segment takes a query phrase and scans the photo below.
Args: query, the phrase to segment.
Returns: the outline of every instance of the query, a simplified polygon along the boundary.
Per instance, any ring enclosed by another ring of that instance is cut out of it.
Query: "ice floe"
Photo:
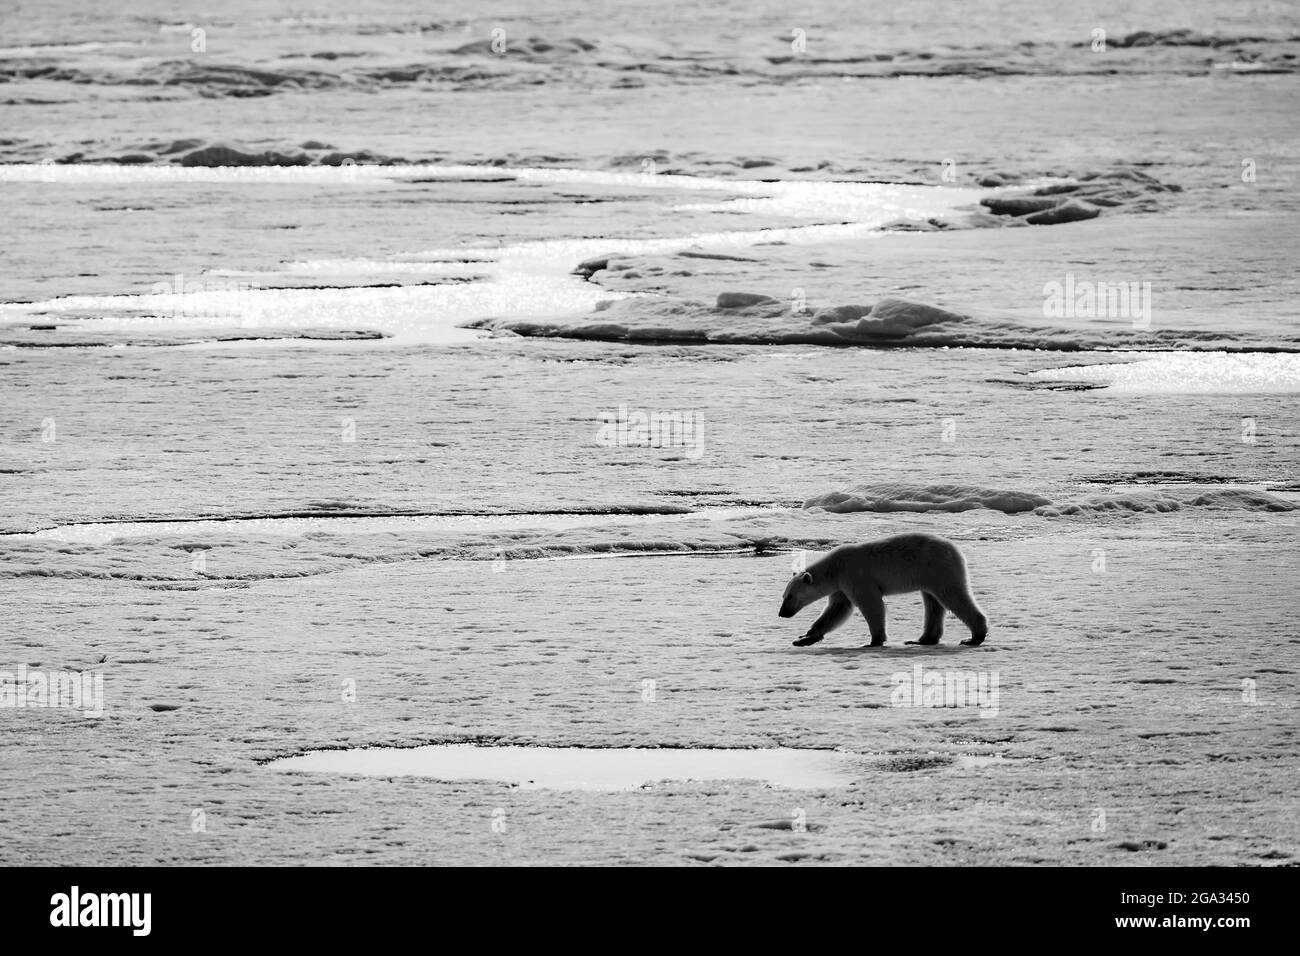
[[[1283,393],[1300,392],[1300,355],[1292,353],[1246,352],[1205,352],[1138,353],[1139,361],[1054,368],[1030,373],[1029,379],[1072,380],[1104,384],[1109,392],[1142,394]]]

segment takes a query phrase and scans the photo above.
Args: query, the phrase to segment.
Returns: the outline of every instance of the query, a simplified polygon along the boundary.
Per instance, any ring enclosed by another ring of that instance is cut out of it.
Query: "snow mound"
[[[1286,512],[1300,510],[1300,504],[1259,490],[1243,488],[1133,490],[1056,503],[1045,497],[1026,492],[956,484],[917,485],[902,483],[861,484],[842,491],[832,491],[804,500],[803,509],[840,514],[860,512],[963,512],[982,508],[1007,514],[1028,512],[1047,517],[1171,513],[1193,508],[1263,512]]]
[[[812,318],[812,325],[825,327],[846,341],[871,341],[883,338],[890,339],[909,336],[920,330],[936,326],[957,326],[969,320],[968,316],[921,303],[893,297],[883,299],[872,306],[847,305],[820,310]]]
[[[900,483],[861,484],[844,491],[835,491],[807,499],[803,504],[804,510],[819,509],[834,513],[863,512],[957,512],[984,508],[1010,514],[1028,511],[1051,504],[1050,499],[1024,492],[991,489],[975,486],[951,484],[915,485]]]
[[[1040,507],[1035,509],[1035,514],[1052,517],[1081,515],[1169,513],[1194,508],[1264,512],[1283,512],[1300,510],[1300,505],[1270,494],[1246,489],[1218,489],[1204,492],[1168,491],[1141,491],[1091,497],[1080,501]]]

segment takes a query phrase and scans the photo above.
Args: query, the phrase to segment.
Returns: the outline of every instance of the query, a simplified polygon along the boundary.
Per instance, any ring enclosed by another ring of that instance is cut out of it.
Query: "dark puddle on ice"
[[[269,762],[269,768],[289,772],[311,772],[384,777],[422,777],[440,781],[493,781],[530,789],[606,791],[632,790],[660,781],[754,780],[782,788],[822,790],[846,787],[856,779],[848,754],[828,750],[768,749],[588,748],[452,745],[405,748],[374,748],[318,751]]]
[[[956,769],[963,770],[975,770],[993,767],[1008,767],[1023,763],[1024,758],[1010,757],[1003,754],[978,754],[897,753],[880,756],[865,768],[869,771],[878,771],[890,773],[936,771]]]

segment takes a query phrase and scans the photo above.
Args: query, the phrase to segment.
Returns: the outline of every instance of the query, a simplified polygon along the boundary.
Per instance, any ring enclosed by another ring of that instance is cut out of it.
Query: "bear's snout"
[[[781,618],[789,618],[794,616],[795,612],[789,605],[788,603],[783,602],[778,613]]]

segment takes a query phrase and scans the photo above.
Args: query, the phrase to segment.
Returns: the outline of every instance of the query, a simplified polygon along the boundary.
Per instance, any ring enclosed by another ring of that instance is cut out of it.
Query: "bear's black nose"
[[[784,605],[782,605],[778,613],[780,617],[784,618],[788,618],[794,616],[794,612]]]

